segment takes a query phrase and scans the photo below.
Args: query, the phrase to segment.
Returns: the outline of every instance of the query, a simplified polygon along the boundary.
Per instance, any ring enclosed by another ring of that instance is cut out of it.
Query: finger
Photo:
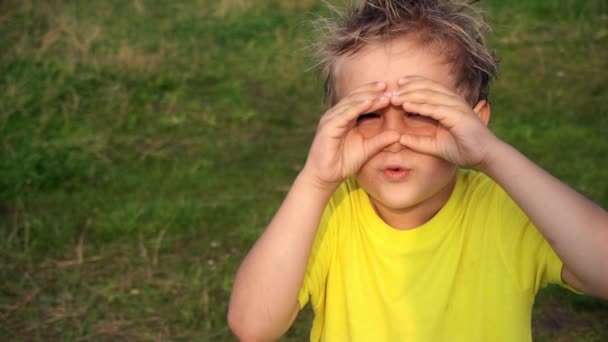
[[[402,104],[402,108],[409,113],[415,113],[424,116],[429,117],[438,121],[443,127],[450,128],[454,126],[462,116],[462,112],[451,107],[443,105],[438,105],[426,103],[418,103],[406,102]]]
[[[373,91],[371,92],[367,92],[355,94],[353,96],[346,99],[342,102],[336,105],[335,109],[332,109],[331,113],[328,113],[327,117],[332,117],[340,114],[349,108],[353,106],[357,106],[361,102],[367,100],[374,101],[383,100],[382,98],[390,99],[383,91]]]
[[[332,108],[332,110],[327,112],[319,121],[319,128],[321,128],[330,125],[335,125],[336,121],[336,117],[340,117],[344,115],[345,112],[354,111],[366,112],[371,106],[373,102],[373,99],[365,99],[352,104],[347,106],[345,105],[337,107]]]
[[[359,100],[361,96],[370,93],[379,94],[383,94],[386,90],[387,86],[386,82],[381,81],[377,82],[373,82],[365,84],[357,88],[342,96],[339,96],[340,100],[335,105],[340,105]]]
[[[438,154],[436,142],[435,138],[433,136],[419,135],[405,134],[401,136],[399,142],[404,146],[410,149],[420,153],[434,155]]]
[[[399,142],[401,137],[399,133],[395,131],[385,131],[364,141],[364,161],[366,161],[373,156],[392,144]]]
[[[346,98],[351,97],[360,93],[373,92],[382,92],[386,90],[387,86],[386,82],[382,81],[376,81],[378,82],[373,82],[365,84],[357,88],[356,88],[351,92],[344,97]]]
[[[469,105],[460,98],[454,96],[424,88],[423,89],[419,89],[401,93],[391,97],[391,105],[399,106],[406,102],[419,103],[425,103],[457,107],[461,107],[464,109],[469,109]]]
[[[363,102],[367,103],[367,106],[363,105],[361,107],[357,106],[352,106],[345,109],[345,110],[329,119],[328,122],[331,121],[340,122],[349,126],[354,126],[356,120],[359,116],[363,114],[377,111],[386,107],[390,104],[390,98],[384,96],[371,100],[364,100]]]
[[[369,100],[373,101],[382,97],[388,97],[384,90],[386,85],[382,82],[376,82],[374,83],[365,85],[364,87],[358,88],[362,91],[355,92],[341,100],[333,107],[326,112],[321,119],[321,122],[340,114],[346,110],[350,107],[359,105],[362,101]],[[374,90],[374,85],[378,86]]]
[[[338,110],[333,113],[342,111],[343,108],[350,106],[364,100],[369,99],[374,100],[384,96],[385,97],[390,97],[388,92],[385,91],[387,87],[384,86],[373,89],[363,89],[360,91],[356,91],[350,94],[346,97],[339,101],[335,106]]]
[[[395,95],[420,89],[427,89],[442,93],[447,95],[454,96],[458,97],[459,95],[454,90],[449,88],[442,84],[437,82],[430,79],[419,76],[412,75],[402,78],[398,81],[399,89],[393,93]]]
[[[330,116],[324,117],[320,122],[319,126],[323,128],[336,131],[333,135],[342,135],[346,129],[349,129],[355,126],[355,119],[361,114],[373,111],[378,105],[377,100],[368,99],[360,101],[350,106],[345,107],[339,112],[334,113]],[[388,99],[384,101],[388,104]]]

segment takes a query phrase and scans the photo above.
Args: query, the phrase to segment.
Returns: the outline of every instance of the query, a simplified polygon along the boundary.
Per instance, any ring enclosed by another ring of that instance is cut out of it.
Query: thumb
[[[403,145],[411,149],[420,153],[433,155],[437,154],[437,149],[434,137],[418,135],[405,134],[401,136],[399,142]]]
[[[399,142],[401,136],[395,131],[386,131],[371,138],[366,141],[364,146],[365,150],[365,154],[364,156],[366,160],[370,158],[374,155],[378,153],[385,148],[392,144]]]

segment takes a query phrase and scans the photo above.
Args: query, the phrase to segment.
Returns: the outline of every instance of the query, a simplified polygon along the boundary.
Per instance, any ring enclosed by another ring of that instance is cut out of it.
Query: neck
[[[437,193],[426,199],[425,199],[414,205],[406,208],[391,208],[384,206],[370,197],[371,202],[376,212],[382,220],[392,227],[399,230],[405,230],[414,229],[424,224],[433,218],[447,202],[454,188],[456,181],[455,177],[450,183]]]

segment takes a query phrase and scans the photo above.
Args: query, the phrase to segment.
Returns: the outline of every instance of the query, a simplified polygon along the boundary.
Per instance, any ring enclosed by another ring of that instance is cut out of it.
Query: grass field
[[[321,1],[185,0],[110,0],[104,1],[0,0],[0,335],[7,341],[171,340],[232,341],[225,319],[229,291],[239,262],[267,224],[302,165],[318,119],[323,112],[320,85],[306,46],[314,36],[309,20],[327,12]],[[502,59],[502,71],[493,89],[493,130],[546,169],[608,209],[608,4],[603,0],[497,1],[483,1],[495,30],[489,42]],[[550,287],[541,292],[534,309],[533,332],[536,341],[608,341],[608,303]],[[284,341],[306,341],[311,315],[306,309]]]

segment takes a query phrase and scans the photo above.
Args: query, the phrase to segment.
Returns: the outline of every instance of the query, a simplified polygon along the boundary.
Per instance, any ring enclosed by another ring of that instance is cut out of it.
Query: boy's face
[[[371,158],[359,171],[356,176],[359,183],[368,194],[379,215],[391,226],[404,229],[417,227],[430,219],[445,203],[449,197],[454,185],[457,166],[436,157],[415,152],[396,142]],[[338,100],[360,86],[381,80],[387,83],[388,93],[399,90],[398,80],[406,76],[415,75],[430,79],[454,90],[456,83],[450,65],[444,63],[434,48],[422,48],[406,38],[399,38],[386,43],[373,43],[366,46],[354,55],[345,58],[338,64],[336,86]],[[417,116],[405,112],[402,107],[390,105],[376,113],[359,116],[356,128],[363,137],[370,137],[387,130],[420,135],[434,135],[439,123],[431,119]]]

